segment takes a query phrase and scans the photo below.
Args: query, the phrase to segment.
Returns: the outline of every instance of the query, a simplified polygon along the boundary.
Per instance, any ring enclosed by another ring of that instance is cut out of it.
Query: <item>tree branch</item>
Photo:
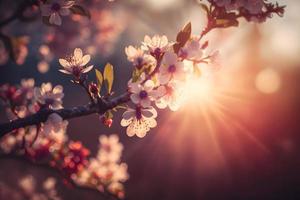
[[[32,125],[37,125],[47,120],[49,115],[55,113],[59,115],[65,120],[75,118],[92,114],[96,113],[103,114],[107,111],[121,104],[128,102],[130,98],[129,97],[129,93],[127,92],[123,94],[110,100],[106,100],[102,99],[102,100],[95,104],[90,104],[82,106],[75,107],[67,109],[63,108],[63,109],[56,110],[48,109],[43,109],[32,115],[28,116],[24,118],[13,120],[7,123],[0,124],[0,138],[7,134],[8,133],[16,129]]]

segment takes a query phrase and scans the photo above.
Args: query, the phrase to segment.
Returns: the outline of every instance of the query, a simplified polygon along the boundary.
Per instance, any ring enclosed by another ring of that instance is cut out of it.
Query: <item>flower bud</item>
[[[97,95],[99,92],[97,85],[98,84],[92,83],[90,83],[89,86],[89,90],[93,95]]]
[[[112,126],[113,120],[110,118],[104,117],[106,116],[101,116],[100,119],[101,122],[106,126],[110,128]]]

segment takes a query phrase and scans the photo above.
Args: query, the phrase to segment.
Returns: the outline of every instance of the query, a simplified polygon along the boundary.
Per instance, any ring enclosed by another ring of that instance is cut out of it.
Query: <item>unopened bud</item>
[[[90,83],[89,86],[89,90],[92,94],[97,95],[99,91],[98,92],[98,88],[96,84],[94,83]]]

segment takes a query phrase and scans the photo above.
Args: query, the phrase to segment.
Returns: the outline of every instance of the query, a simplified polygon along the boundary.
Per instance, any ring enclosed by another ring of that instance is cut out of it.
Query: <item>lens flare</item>
[[[279,75],[275,70],[268,68],[267,68],[258,73],[258,74],[256,77],[255,83],[256,87],[260,92],[264,93],[269,94],[277,92],[280,88],[281,84],[281,80]]]

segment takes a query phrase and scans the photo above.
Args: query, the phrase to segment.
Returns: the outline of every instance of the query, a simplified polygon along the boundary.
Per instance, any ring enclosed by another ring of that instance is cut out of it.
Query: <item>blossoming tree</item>
[[[119,140],[117,135],[99,136],[99,151],[94,158],[89,157],[90,151],[79,141],[69,141],[65,131],[70,119],[93,114],[98,115],[102,123],[109,127],[113,124],[113,113],[124,110],[120,124],[122,127],[126,127],[126,132],[129,137],[144,138],[151,129],[157,126],[157,109],[163,109],[168,108],[173,111],[177,110],[184,99],[182,90],[190,79],[201,77],[201,64],[215,65],[219,54],[217,50],[210,52],[206,51],[210,41],[204,40],[204,36],[214,29],[231,27],[239,25],[239,18],[254,22],[264,22],[274,14],[283,15],[285,7],[263,0],[209,0],[198,3],[207,17],[207,23],[200,35],[192,35],[192,26],[189,22],[177,34],[175,40],[170,40],[164,35],[146,36],[140,46],[130,45],[124,49],[128,60],[133,66],[132,77],[129,78],[127,90],[118,95],[113,92],[114,72],[114,68],[111,64],[107,63],[102,72],[90,64],[91,56],[79,48],[75,48],[72,55],[58,59],[60,66],[59,71],[67,75],[62,77],[71,79],[72,83],[84,89],[89,99],[86,105],[81,105],[71,108],[63,108],[64,91],[61,85],[54,86],[50,83],[44,83],[40,86],[35,86],[34,79],[23,79],[19,85],[2,84],[0,90],[0,96],[5,107],[9,121],[0,125],[1,148],[2,154],[15,155],[24,157],[36,163],[46,163],[50,166],[61,171],[70,183],[82,187],[88,187],[98,190],[108,198],[125,198],[123,183],[128,179],[127,165],[121,162],[123,147]],[[43,23],[47,26],[59,26],[65,23],[64,18],[68,15],[91,17],[89,10],[76,1],[66,0],[25,0],[19,2],[17,9],[9,17],[0,20],[0,27],[4,27],[14,20],[29,21],[38,18],[40,10]],[[11,59],[20,65],[26,57],[28,41],[23,38],[16,38],[0,31],[1,47],[1,56],[5,60]],[[88,73],[96,73],[96,80],[89,80]],[[28,17],[28,9],[31,13]]]

